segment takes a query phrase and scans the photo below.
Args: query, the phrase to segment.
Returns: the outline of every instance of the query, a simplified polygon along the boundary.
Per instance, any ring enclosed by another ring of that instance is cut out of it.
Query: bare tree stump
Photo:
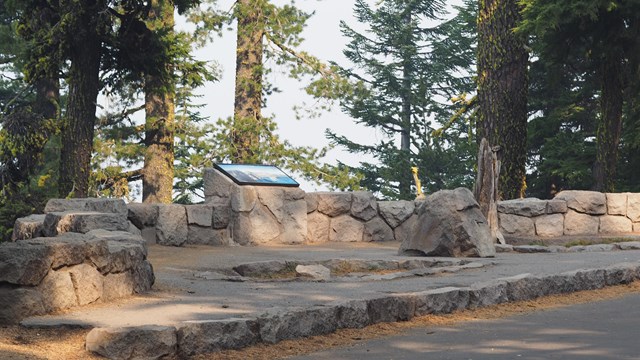
[[[478,202],[483,215],[486,217],[491,231],[491,235],[494,240],[502,244],[506,244],[504,238],[499,230],[499,226],[497,210],[497,204],[499,193],[499,179],[501,163],[498,157],[500,149],[499,145],[492,148],[484,137],[481,141],[478,154],[478,169],[476,181],[474,188],[474,196]]]

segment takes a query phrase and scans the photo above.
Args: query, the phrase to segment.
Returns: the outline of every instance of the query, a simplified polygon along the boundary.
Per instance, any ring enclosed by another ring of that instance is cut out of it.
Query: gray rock
[[[555,199],[560,200],[566,200],[568,208],[572,209],[578,212],[594,215],[601,215],[606,214],[606,197],[604,193],[589,191],[568,190],[566,191],[562,191],[555,196]]]
[[[329,241],[330,225],[330,219],[328,216],[316,211],[311,213],[307,214],[307,238],[309,242],[316,243],[323,243]]]
[[[522,245],[518,246],[513,246],[513,251],[521,253],[549,253],[553,251],[549,247],[545,246],[533,245]]]
[[[214,205],[212,212],[213,212],[212,225],[214,229],[223,229],[227,228],[230,222],[230,218],[231,210],[230,206],[222,205]]]
[[[16,288],[4,285],[0,285],[0,323],[4,326],[17,324],[23,319],[30,316],[46,314],[42,294],[36,289],[28,287],[20,287]]]
[[[127,232],[131,233],[138,236],[142,236],[142,234],[141,230],[130,221],[129,222],[129,227],[127,230]]]
[[[415,209],[415,205],[413,201],[399,200],[401,201],[384,201],[378,202],[379,213],[382,218],[394,229],[407,220],[410,216],[414,214]]]
[[[640,193],[629,193],[628,195],[627,216],[633,223],[640,222]]]
[[[512,252],[514,251],[514,247],[513,245],[505,244],[495,244],[496,252],[499,253]]]
[[[633,241],[629,242],[620,242],[615,244],[616,246],[622,250],[636,250],[640,249],[640,241]]]
[[[551,290],[547,287],[547,283],[542,279],[535,277],[530,274],[522,274],[515,276],[503,279],[506,283],[507,295],[509,302],[532,300],[549,294]]]
[[[109,241],[108,244],[108,261],[106,266],[101,266],[97,269],[103,274],[112,273],[122,273],[131,270],[139,263],[143,262],[146,258],[145,251],[142,245],[138,243],[132,243]]]
[[[145,359],[157,359],[168,356],[172,356],[176,353],[177,347],[177,339],[175,327],[146,325],[145,326],[122,328],[94,328],[87,334],[85,344],[86,350],[114,360]]]
[[[73,307],[78,305],[78,301],[71,276],[70,272],[66,270],[62,270],[58,271],[51,271],[43,280],[37,288],[40,293],[44,295],[42,298],[42,303],[46,312],[48,313]]]
[[[282,217],[281,223],[282,227],[282,231],[277,242],[285,244],[299,244],[307,241],[308,228],[306,208],[306,202],[301,199],[297,200],[285,200],[281,213]]]
[[[566,272],[558,275],[565,278],[570,283],[566,287],[566,289],[573,292],[578,291],[599,289],[604,287],[606,283],[605,280],[605,271],[602,269],[585,269],[581,270],[578,270]]]
[[[350,211],[352,199],[352,192],[318,192],[314,194],[314,195],[318,201],[318,211],[331,217],[335,217],[346,213]]]
[[[185,209],[183,205],[173,204],[161,204],[158,208],[158,222],[156,228],[157,232],[156,235],[157,243],[162,245],[173,246],[181,246],[186,242],[188,235],[187,218]]]
[[[222,200],[229,199],[233,188],[237,187],[230,178],[224,175],[214,168],[206,168],[203,175],[204,179],[204,188],[205,202],[214,202]]]
[[[517,199],[502,201],[497,202],[498,213],[510,214],[528,217],[532,217],[542,215],[546,213],[547,207],[547,201],[534,198],[527,198],[523,199]]]
[[[583,213],[580,213],[573,210],[569,210],[565,215],[564,226],[564,235],[597,235],[599,227],[599,221],[598,217]]]
[[[157,223],[158,219],[158,204],[129,203],[127,206],[128,210],[128,218],[134,225],[140,229],[147,227],[155,227]]]
[[[367,300],[367,310],[370,322],[372,324],[383,322],[388,322],[407,321],[413,318],[415,313],[416,299],[414,295],[390,295]]]
[[[455,311],[467,309],[469,302],[469,293],[468,289],[465,289],[453,287],[447,287],[415,293],[415,316],[422,316],[430,314],[447,314]]]
[[[334,332],[337,328],[336,315],[336,307],[331,306],[325,307],[318,306],[306,309],[300,309],[291,311],[281,310],[270,311],[260,316],[257,320],[259,324],[261,340],[267,343],[276,343],[283,340],[326,334]]]
[[[413,214],[406,220],[394,229],[394,236],[395,240],[400,242],[409,241],[410,237],[412,237],[415,233],[415,228],[417,225],[417,215]]]
[[[52,269],[57,269],[66,266],[70,266],[80,264],[87,260],[94,261],[95,259],[95,264],[100,265],[107,261],[108,250],[106,241],[92,240],[88,235],[73,236],[69,233],[53,238],[39,238],[27,240],[22,242],[31,246],[46,248],[46,253],[48,257],[47,262]]]
[[[69,212],[51,212],[46,214],[43,227],[44,234],[49,237],[53,237],[66,232],[85,233],[97,229],[102,229],[112,231],[127,231],[129,227],[129,223],[125,215],[117,213],[81,212],[67,211]]]
[[[149,291],[152,287],[155,281],[155,277],[152,265],[146,260],[142,262],[135,265],[131,272],[134,292],[139,294]]]
[[[281,232],[281,226],[270,211],[263,206],[259,204],[249,213],[245,212],[235,213],[232,222],[232,240],[241,245],[254,245],[270,243],[276,241]]]
[[[507,290],[507,283],[503,280],[492,280],[492,281],[477,283],[469,287],[469,302],[468,309],[474,309],[504,303],[508,301]]]
[[[255,187],[251,186],[238,186],[232,188],[231,199],[231,209],[235,212],[249,212],[253,210],[258,200],[258,196]]]
[[[568,252],[606,252],[610,251],[617,250],[617,246],[613,244],[598,244],[594,245],[578,246],[573,246],[568,249]]]
[[[363,241],[367,242],[371,242],[394,241],[394,233],[390,226],[383,220],[379,217],[376,217],[364,224]]]
[[[180,325],[177,330],[178,353],[182,358],[230,349],[240,349],[255,344],[260,340],[259,335],[259,327],[257,321],[249,319],[235,319],[218,320],[190,321],[185,322]]]
[[[459,188],[454,190],[443,190],[428,196],[425,201],[425,206],[420,207],[414,234],[403,241],[400,247],[400,253],[420,253],[429,256],[471,256],[488,257],[495,256],[495,249],[488,225],[469,189]]]
[[[565,200],[553,199],[547,201],[547,208],[546,213],[549,214],[563,214],[567,212],[568,210],[567,202]]]
[[[119,214],[126,217],[128,212],[126,203],[122,199],[104,198],[76,198],[72,199],[50,199],[47,203],[44,210],[45,214],[56,212],[88,212],[111,213]]]
[[[607,214],[612,215],[618,215],[627,216],[627,205],[628,193],[606,193]]]
[[[633,225],[630,219],[625,216],[620,216],[606,215],[600,217],[599,234],[618,234],[631,233],[633,230]]]
[[[329,241],[336,242],[359,242],[363,240],[364,225],[363,223],[347,214],[330,219],[331,221],[329,235]]]
[[[228,229],[220,229],[206,228],[195,225],[189,225],[188,230],[188,235],[187,244],[198,245],[225,246],[229,246],[231,241],[230,235]]]
[[[377,203],[372,193],[364,191],[355,191],[353,195],[350,214],[354,217],[364,221],[369,221],[377,215]]]
[[[256,189],[257,194],[260,201],[274,216],[277,220],[277,221],[281,223],[284,217],[283,210],[285,202],[284,197],[284,189],[276,187],[261,187]],[[305,203],[305,214],[306,212],[306,201]]]
[[[147,245],[148,244],[156,244],[157,242],[157,231],[155,227],[146,227],[141,230],[141,236]]]
[[[499,220],[500,230],[503,235],[520,236],[535,236],[535,227],[534,223],[532,219],[528,217],[510,214],[503,213],[499,213]]]
[[[559,213],[540,216],[534,219],[535,225],[535,231],[537,236],[544,237],[558,237],[563,235],[564,231],[564,215]]]
[[[132,277],[131,272],[123,272],[125,273],[109,274],[105,275],[103,281],[103,291],[102,300],[106,302],[109,301],[129,296],[134,293],[134,282]]]
[[[305,191],[298,187],[285,187],[287,188],[283,188],[284,192],[284,197],[285,201],[290,201],[305,200],[306,195]]]
[[[347,328],[362,328],[371,324],[367,308],[368,308],[366,300],[353,300],[339,303],[334,306],[336,310],[336,325],[338,329]]]
[[[81,264],[67,268],[75,289],[78,305],[84,305],[92,303],[101,298],[103,293],[103,277],[95,268],[87,264]]]
[[[213,206],[208,204],[200,204],[196,205],[184,205],[187,215],[187,223],[190,225],[197,225],[203,227],[212,227],[213,210]]]
[[[318,201],[317,196],[313,193],[307,193],[305,197],[305,201],[307,205],[307,213],[311,213],[317,210],[318,206]]]
[[[26,244],[23,242],[15,243],[0,243],[0,283],[5,282],[10,284],[34,286],[39,284],[47,274],[52,263],[51,249],[45,245],[39,244]]]
[[[13,241],[28,239],[43,236],[43,228],[45,216],[44,214],[34,214],[26,217],[18,218],[15,222],[11,239]]]
[[[623,284],[627,284],[631,283],[637,279],[638,263],[622,263],[610,266],[604,269],[604,274],[605,282],[606,286],[613,286]]]
[[[262,275],[267,274],[275,273],[283,271],[287,268],[287,263],[283,261],[263,261],[259,262],[256,262],[238,265],[232,269],[242,276],[249,277],[254,277]]]
[[[295,269],[296,273],[300,275],[304,275],[312,277],[315,280],[320,280],[325,281],[330,280],[331,276],[330,269],[324,266],[320,265],[297,265]]]

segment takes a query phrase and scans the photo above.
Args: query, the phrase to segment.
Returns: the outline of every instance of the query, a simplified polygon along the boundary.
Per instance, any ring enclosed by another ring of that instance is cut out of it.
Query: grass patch
[[[628,242],[637,241],[636,239],[626,238],[621,237],[619,238],[614,238],[592,239],[580,239],[569,242],[563,245],[568,248],[575,246],[586,246],[590,245],[609,244],[624,242]]]

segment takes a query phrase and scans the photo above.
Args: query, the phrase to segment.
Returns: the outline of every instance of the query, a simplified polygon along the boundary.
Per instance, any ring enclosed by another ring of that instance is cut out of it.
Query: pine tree
[[[499,190],[501,199],[510,199],[523,197],[526,189],[525,178],[527,114],[527,74],[528,54],[525,48],[525,36],[514,31],[521,21],[520,8],[517,0],[480,0],[478,20],[478,104],[477,139],[486,138],[491,146],[500,146],[499,157],[501,164]]]

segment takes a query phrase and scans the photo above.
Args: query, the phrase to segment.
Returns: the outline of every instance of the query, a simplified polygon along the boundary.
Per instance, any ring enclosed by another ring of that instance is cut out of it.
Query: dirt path
[[[474,310],[464,311],[446,315],[432,315],[416,318],[408,322],[376,324],[363,329],[343,329],[333,334],[297,340],[284,341],[274,345],[258,345],[239,351],[231,351],[194,357],[194,359],[226,359],[230,360],[261,359],[275,359],[306,354],[337,346],[344,346],[368,339],[397,334],[409,328],[450,325],[461,322],[482,319],[493,319],[564,306],[583,303],[614,299],[633,293],[640,293],[640,280],[631,284],[611,287],[599,290],[578,292],[566,295],[549,296],[535,300],[505,304]],[[28,329],[17,326],[0,327],[0,358],[5,360],[42,359],[62,360],[83,359],[100,359],[100,357],[94,356],[84,351],[84,339],[88,330],[74,329]]]

